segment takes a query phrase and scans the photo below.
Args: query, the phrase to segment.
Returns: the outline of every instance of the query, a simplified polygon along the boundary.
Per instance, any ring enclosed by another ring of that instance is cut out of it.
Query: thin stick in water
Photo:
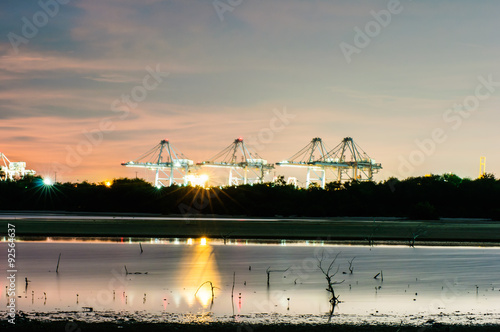
[[[233,298],[234,289],[235,285],[235,272],[233,272],[233,282],[231,296]]]
[[[60,252],[59,256],[56,269],[56,273],[58,273],[59,264],[60,262],[61,254]]]

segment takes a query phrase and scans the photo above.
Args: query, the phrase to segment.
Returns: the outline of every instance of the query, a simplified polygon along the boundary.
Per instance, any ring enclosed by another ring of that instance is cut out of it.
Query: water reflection
[[[187,301],[191,307],[195,299],[199,302],[204,309],[208,308],[212,303],[212,287],[219,287],[216,285],[220,285],[220,277],[213,247],[209,245],[206,245],[206,240],[200,239],[200,245],[193,246],[193,250],[185,251],[181,261],[186,265],[187,269],[179,269],[178,274],[178,278],[183,281],[182,288],[192,292],[192,298],[187,294]]]
[[[211,313],[218,316],[279,314],[306,317],[313,315],[328,315],[331,309],[324,276],[317,266],[317,255],[324,251],[334,255],[340,253],[333,269],[339,268],[338,280],[346,279],[344,283],[333,286],[342,303],[335,308],[332,322],[339,317],[353,315],[386,315],[433,314],[461,312],[491,313],[500,299],[500,285],[497,277],[500,273],[499,248],[447,248],[371,247],[330,245],[317,241],[299,242],[278,240],[260,244],[245,240],[228,241],[198,238],[147,239],[121,238],[90,240],[45,238],[37,242],[19,241],[18,246],[18,308],[24,311],[85,311],[88,306],[96,311],[109,310],[120,312],[163,313],[189,313],[211,319]],[[267,288],[267,268],[287,272],[273,272]],[[349,261],[354,257],[354,274],[349,273]],[[373,277],[383,269],[384,281]],[[6,293],[1,291],[0,302],[7,303]],[[55,273],[59,252],[61,256],[59,272]],[[0,251],[7,249],[7,243],[0,242]],[[5,288],[6,281],[0,279],[0,287]]]
[[[196,244],[203,245],[231,245],[235,246],[248,245],[270,245],[293,246],[314,246],[337,245],[344,245],[342,241],[306,240],[272,239],[237,239],[223,238],[225,239],[203,237],[199,238],[157,238],[121,237],[51,237],[31,236],[29,237],[18,237],[15,241],[22,242],[36,242],[59,243],[126,243],[130,244],[134,243],[138,244],[142,243],[157,244],[183,244],[192,245]],[[7,242],[7,238],[3,237],[0,242]]]

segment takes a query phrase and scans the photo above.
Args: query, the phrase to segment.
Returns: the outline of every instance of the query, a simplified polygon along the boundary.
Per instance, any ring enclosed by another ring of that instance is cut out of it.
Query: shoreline
[[[260,332],[306,332],[310,331],[317,332],[329,331],[348,332],[460,332],[467,331],[490,332],[498,332],[500,325],[478,325],[474,326],[464,325],[449,325],[437,324],[425,326],[405,326],[376,324],[372,325],[359,325],[335,324],[335,323],[319,325],[289,324],[264,324],[252,325],[229,323],[190,324],[174,323],[128,323],[130,324],[109,323],[61,322],[27,322],[10,326],[4,326],[4,324],[0,324],[2,328],[28,332],[35,331],[94,331],[98,332],[103,331],[170,331],[231,332],[237,331]]]
[[[226,239],[228,243],[224,244],[222,237],[207,238],[207,244],[214,245],[233,245],[240,244],[245,241],[246,244],[255,245],[263,244],[282,245],[283,241],[287,241],[285,245],[306,245],[306,242],[312,241],[314,242],[319,241],[322,245],[339,246],[370,246],[374,247],[381,246],[408,247],[408,241],[400,240],[378,240],[374,241],[369,245],[366,240],[327,240],[317,238],[313,239],[291,238],[234,238]],[[21,242],[46,242],[50,237],[50,242],[79,242],[83,243],[88,242],[105,242],[116,243],[123,242],[123,237],[111,236],[54,236],[32,235],[25,235],[21,237],[17,237],[16,241]],[[424,247],[470,247],[493,248],[500,247],[500,242],[490,242],[436,241],[419,241],[413,246]],[[148,237],[143,236],[139,237],[127,237],[127,242],[144,244],[154,239],[173,243],[176,240],[184,240],[194,238],[190,236],[180,236],[173,238],[159,238],[154,236]]]
[[[15,225],[18,238],[31,237],[98,238],[132,237],[137,238],[199,238],[204,237],[214,239],[268,240],[277,239],[296,241],[318,240],[341,244],[377,245],[462,246],[500,246],[500,222],[482,219],[409,220],[394,218],[283,218],[279,217],[267,218],[191,216],[187,217],[151,215],[97,214],[72,214],[45,212],[18,213],[2,211],[0,215],[0,227],[6,228],[9,223]]]
[[[132,332],[139,331],[189,331],[232,332],[236,331],[263,332],[272,332],[276,331],[289,332],[305,332],[312,331],[317,332],[328,331],[351,332],[445,332],[451,331],[456,332],[468,331],[489,332],[497,332],[500,327],[500,325],[477,325],[473,326],[465,325],[450,325],[438,324],[422,326],[405,326],[377,324],[369,325],[361,324],[363,325],[334,324],[336,323],[317,325],[293,324],[256,324],[252,325],[231,323],[188,324],[176,323],[130,323],[126,324],[114,323],[88,323],[75,321],[71,322],[62,322],[27,322],[10,326],[17,331],[116,331],[128,331]],[[0,324],[2,328],[9,329],[9,326],[4,326]]]
[[[16,331],[64,331],[86,331],[107,331],[111,330],[128,331],[168,331],[172,330],[193,331],[286,331],[294,332],[299,331],[348,331],[411,332],[478,331],[487,332],[498,331],[500,325],[496,316],[488,319],[482,316],[470,314],[447,315],[443,316],[437,315],[425,316],[413,315],[402,317],[397,321],[387,320],[385,316],[356,317],[334,314],[332,321],[328,323],[328,314],[319,316],[313,315],[304,321],[294,321],[287,316],[272,314],[256,314],[261,321],[252,320],[249,315],[216,317],[209,313],[184,315],[174,315],[167,313],[157,315],[147,314],[145,318],[140,312],[131,313],[127,312],[87,312],[63,311],[44,313],[24,312],[20,311],[16,316],[15,324],[8,323],[6,319],[0,320],[0,328],[14,327]]]

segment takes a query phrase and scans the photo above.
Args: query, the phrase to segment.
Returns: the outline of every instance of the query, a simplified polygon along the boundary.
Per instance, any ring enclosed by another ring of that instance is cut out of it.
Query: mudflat
[[[468,331],[489,332],[495,332],[499,330],[500,325],[467,326],[459,325],[428,324],[423,326],[374,325],[354,324],[350,325],[346,324],[321,324],[317,325],[305,324],[258,324],[218,323],[192,324],[170,323],[143,323],[139,322],[117,323],[98,323],[74,322],[57,321],[49,322],[33,321],[19,321],[14,325],[4,322],[0,322],[0,327],[4,330],[29,331],[103,331],[188,331],[214,332],[225,331],[272,332],[276,331],[291,332],[305,332],[311,331],[318,332],[327,331],[350,332],[458,332]]]
[[[196,237],[252,239],[316,239],[353,242],[371,244],[378,241],[421,244],[434,243],[461,245],[473,244],[494,245],[500,244],[500,222],[482,219],[409,220],[392,218],[283,218],[212,217],[136,215],[131,216],[121,215],[36,214],[0,214],[0,227],[6,229],[8,223],[15,224],[17,237],[33,236],[96,237],[152,237],[156,238],[181,237]]]

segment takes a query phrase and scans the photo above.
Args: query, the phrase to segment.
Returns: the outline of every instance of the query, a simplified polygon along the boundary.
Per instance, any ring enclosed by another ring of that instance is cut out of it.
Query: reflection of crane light
[[[207,239],[205,238],[201,238],[200,243],[200,245],[204,245],[203,246],[207,244]]]
[[[187,244],[190,245],[194,244],[193,243],[193,239],[192,238],[188,238],[187,240]]]
[[[201,305],[205,308],[210,304],[212,297],[211,289],[209,284],[207,284],[200,288],[198,292],[197,293],[196,297]]]
[[[178,269],[178,276],[183,282],[182,287],[188,292],[183,292],[186,294],[183,298],[187,305],[194,310],[198,305],[205,309],[214,303],[212,301],[214,293],[212,287],[216,289],[221,286],[221,280],[215,256],[214,248],[208,244],[204,246],[199,245],[190,247],[189,250],[185,250],[181,260],[188,269]]]

